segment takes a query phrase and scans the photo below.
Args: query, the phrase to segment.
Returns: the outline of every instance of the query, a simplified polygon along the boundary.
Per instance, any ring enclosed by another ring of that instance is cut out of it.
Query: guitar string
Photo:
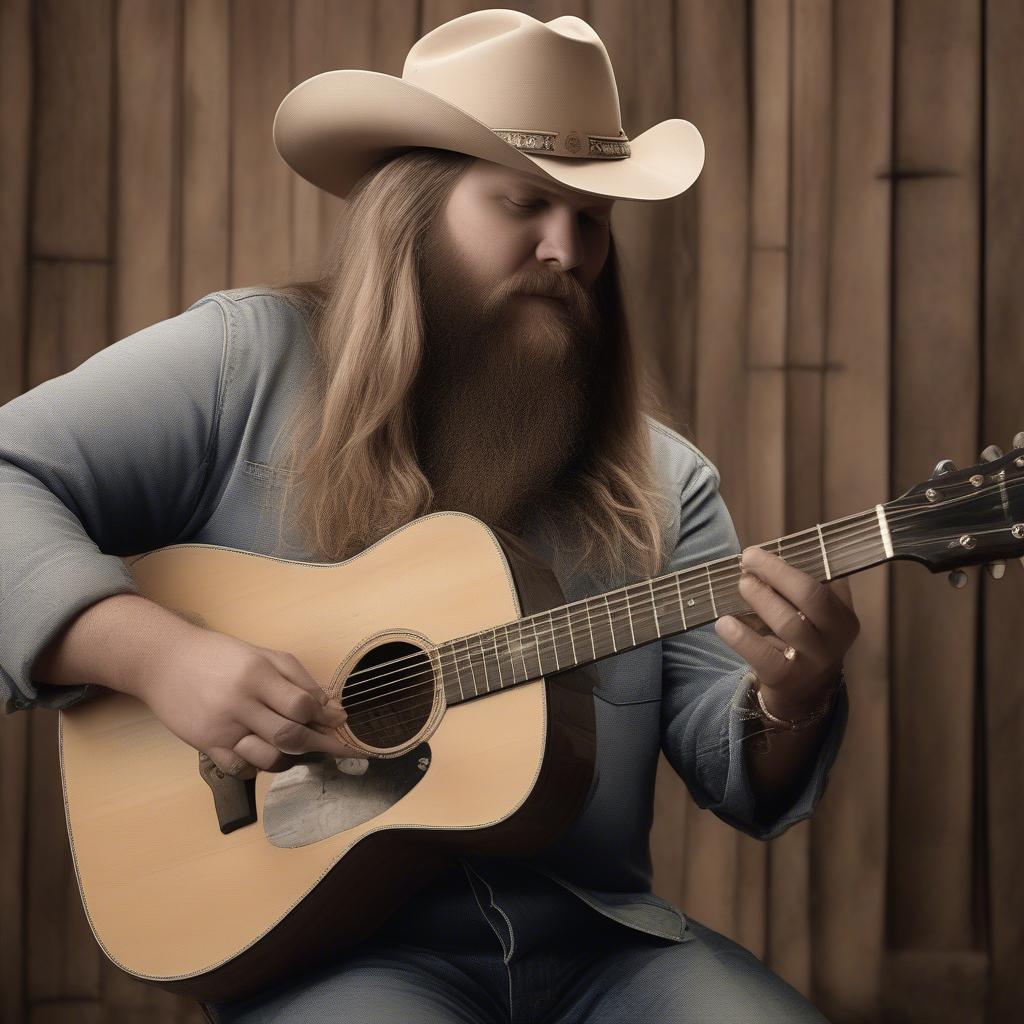
[[[1007,485],[990,484],[971,492],[956,497],[939,506],[921,509],[913,509],[903,513],[892,513],[886,517],[890,533],[896,532],[895,525],[905,520],[927,515],[936,507],[948,508],[953,503],[973,498],[988,490],[1004,486],[1009,487],[1024,483],[1023,479],[1010,481]],[[827,525],[831,532],[836,533],[831,529],[835,524],[861,517],[865,520],[850,532],[840,534],[840,540],[848,542],[852,538],[868,535],[875,536],[878,530],[877,517],[874,510],[864,510],[832,521]],[[358,675],[372,673],[388,665],[397,664],[419,657],[421,651],[414,654],[402,656],[352,673],[347,679],[351,679]],[[785,553],[790,556],[799,555],[811,550],[820,551],[820,543],[815,534],[799,542],[797,546]],[[579,604],[589,601],[594,601],[621,592],[642,588],[645,583],[639,582],[609,592],[605,595],[591,595],[570,604]],[[754,545],[766,550],[773,546],[778,547],[785,539],[799,537],[814,528],[808,528],[758,545]],[[735,562],[739,555],[730,555],[701,565],[677,572],[689,571],[697,573],[712,566],[717,562],[730,561]],[[729,570],[734,567],[725,566],[715,571],[721,573],[719,583],[729,580]],[[545,615],[545,612],[539,612],[507,624],[501,624],[493,629]],[[833,553],[845,547],[850,547],[849,543],[837,545],[836,538],[830,542]],[[463,637],[455,637],[443,643],[451,644],[478,634],[467,634]],[[672,587],[673,581],[667,582],[663,579],[657,586]],[[630,597],[626,593],[623,599],[615,598],[616,602],[621,600],[628,605]],[[732,578],[738,579],[741,573],[735,572]],[[674,572],[666,575],[676,576]],[[829,545],[825,545],[827,553]]]
[[[507,623],[499,624],[481,632],[491,633],[491,641],[499,640],[498,631],[506,632],[506,640],[500,642],[509,650],[508,634],[514,632],[515,636],[512,642],[519,642],[520,646],[534,650],[541,635],[546,639],[557,636],[564,638],[569,636],[571,630],[574,636],[582,626],[582,615],[579,622],[573,624],[571,611],[561,613],[557,624],[551,621],[543,622],[543,617],[547,612],[536,613],[541,617],[541,630],[533,629],[535,637],[531,637],[525,624],[533,621],[537,615],[527,617]],[[659,583],[633,596],[631,606],[629,596],[621,601],[608,602],[610,607],[606,609],[596,609],[588,627],[592,629],[595,622],[603,629],[610,618],[613,624],[621,625],[630,620],[640,621],[637,616],[651,607],[649,596],[652,589],[656,596],[664,597],[667,595],[666,608],[676,604],[679,600],[674,583],[670,581]],[[700,594],[703,601],[710,602],[706,574],[702,574],[697,586],[680,586],[679,590],[684,600],[688,594]],[[374,668],[414,660],[421,662],[430,656],[425,649],[361,671],[361,673],[372,673]],[[444,646],[452,651],[452,660],[458,664],[473,668],[471,657],[463,658],[461,662],[457,661],[459,656],[456,644],[463,637],[458,637],[444,642]],[[405,668],[372,675],[366,682],[376,681],[397,675]],[[487,641],[480,641],[478,645],[480,653],[478,660],[482,663],[484,659],[491,657],[489,645],[486,651],[483,645]],[[382,689],[392,685],[389,681],[377,687],[359,686],[359,696],[363,696],[372,689]],[[588,601],[600,601],[601,594],[596,597],[586,598],[572,604],[584,604]],[[800,563],[796,558],[791,561],[787,559],[786,563],[798,568]],[[728,576],[727,572],[714,581],[720,585]],[[432,676],[432,671],[426,670],[419,674],[423,677]],[[359,673],[352,673],[345,681],[346,685]],[[840,546],[833,544],[832,548],[833,554],[840,550]],[[608,630],[614,641],[617,635],[613,630]],[[427,650],[439,651],[441,647],[434,647]],[[469,645],[467,640],[463,647],[468,651]],[[643,588],[643,584],[636,584],[631,586]],[[616,607],[620,604],[626,605],[624,609]],[[409,676],[404,679],[415,679],[417,676]],[[720,595],[729,599],[731,594]],[[572,605],[562,606],[571,610]],[[716,605],[720,596],[716,595]],[[733,577],[739,579],[739,573]],[[848,543],[845,547],[854,546]],[[510,657],[518,657],[517,653]],[[815,544],[815,550],[819,550]],[[808,567],[813,563],[807,563]]]
[[[355,701],[352,705],[346,705],[350,709],[361,705],[372,704],[383,704],[389,709],[409,700],[424,700],[429,693],[429,700],[425,700],[425,707],[432,707],[435,690],[432,684],[427,692],[424,685],[410,686],[390,690],[391,696],[410,690],[418,691],[408,696],[395,700],[385,699],[384,695]],[[537,644],[528,642],[525,647],[520,648],[518,652],[509,654],[509,660],[513,666],[513,677],[515,672],[514,665],[514,658],[519,657],[525,662],[526,648],[536,649]],[[475,671],[473,676],[475,692],[470,696],[475,697],[495,692],[499,689],[505,688],[506,684],[500,681],[500,670],[498,687],[481,691],[475,684]],[[433,680],[434,675],[432,671],[428,670],[415,675],[401,678],[395,682],[406,682],[417,678]],[[549,633],[540,644],[544,654],[538,658],[538,668],[541,664],[541,659],[555,649],[553,645],[547,646],[545,642],[554,635]],[[393,717],[389,718],[389,723],[402,725],[422,716],[410,715],[396,723]],[[370,714],[370,709],[356,712],[356,716],[364,718]],[[556,671],[545,673],[541,670],[535,678],[540,678],[546,674],[555,674],[562,670],[556,669]],[[960,534],[956,533],[938,539],[950,539]],[[449,660],[456,662],[456,670],[458,673],[458,665],[457,656]],[[444,680],[444,688],[447,696],[448,682]],[[989,531],[975,531],[984,533],[1001,532],[997,530]],[[461,686],[461,677],[460,679],[460,690],[465,700],[465,694]],[[531,658],[535,656],[532,649],[530,653]],[[530,681],[528,677],[520,682]],[[471,658],[469,668],[473,668]],[[444,666],[442,661],[442,680]],[[604,633],[601,640],[605,639]],[[453,650],[453,655],[457,654]],[[364,693],[360,693],[361,698]]]
[[[683,595],[706,594],[710,574],[713,587],[740,578],[741,572],[734,572],[737,555],[729,555],[698,566],[681,569],[650,580],[651,586],[644,589],[648,581],[630,584],[606,594],[590,595],[567,604],[484,629],[477,633],[456,637],[443,642],[446,647],[489,632],[510,628],[521,630],[525,628],[524,624],[538,620],[546,633],[552,632],[543,618],[550,613],[558,612],[564,616],[571,616],[575,606],[599,603],[603,597],[608,609],[594,609],[603,622],[608,617],[607,611],[612,610],[620,623],[626,621],[631,609],[631,602],[638,603],[648,601],[651,588],[662,596],[677,589],[677,584]],[[418,651],[351,673],[346,682],[360,675],[372,674],[376,680],[402,670],[385,673],[376,672],[380,668],[422,658],[424,651]],[[811,553],[820,555],[820,542],[815,539],[786,550],[785,562],[795,567],[801,556]],[[876,527],[849,535],[857,539],[841,543],[834,539],[828,547],[833,556],[868,536],[877,537]],[[676,573],[690,573],[699,579],[690,580],[676,579]],[[735,564],[711,569],[717,562],[730,562]],[[621,591],[622,597],[611,597]],[[638,591],[630,597],[628,591]],[[764,542],[772,546],[776,542]],[[437,650],[441,644],[431,649]]]
[[[556,629],[550,617],[548,623],[539,631],[534,627],[534,638],[529,638],[520,624],[533,620],[531,619],[523,619],[507,624],[500,624],[490,630],[492,642],[496,642],[498,638],[498,630],[504,630],[506,634],[504,644],[508,658],[522,657],[523,650],[527,648],[535,648],[542,633],[545,640],[550,639],[554,640],[557,632],[562,637],[568,636],[571,632],[574,636],[582,622],[576,625],[572,623],[571,613],[565,619]],[[474,668],[468,642],[464,645],[469,659],[463,659],[460,663],[458,650],[454,645],[456,641],[447,641],[445,645],[451,648],[452,658],[457,670],[462,665],[467,665],[472,672]],[[485,672],[485,684],[487,688],[485,692],[493,692],[489,685],[489,680],[486,674],[486,661],[491,658],[490,651],[484,649],[482,641],[478,646],[479,650],[479,660]],[[614,618],[603,612],[597,611],[596,619],[603,630],[605,619],[612,618],[612,628],[610,635],[614,643],[616,636],[614,629]],[[498,670],[499,680],[499,688],[504,685],[501,679],[500,666],[501,654],[499,650],[493,660],[495,666]],[[516,633],[515,640],[519,648],[518,652],[513,652],[508,634],[510,625],[512,627],[511,632]],[[395,661],[400,661],[418,657],[421,661],[428,656],[425,652],[420,651],[415,654]],[[855,546],[855,542],[844,545],[833,545],[833,555],[843,547],[849,548]],[[394,670],[389,673],[383,673],[374,677],[374,679],[384,679],[389,675],[398,674]],[[702,581],[700,585],[695,592],[704,593],[707,586],[706,581]],[[638,605],[637,610],[638,614],[650,607],[650,601],[643,605]],[[428,670],[420,673],[420,677],[432,676],[432,672]],[[475,694],[479,694],[479,687],[476,683],[474,671],[473,673]],[[620,624],[627,620],[620,612],[617,619]],[[371,688],[361,688],[359,696],[364,696]],[[943,540],[950,539],[960,534],[956,533],[938,539]],[[386,683],[374,688],[381,689],[391,685],[391,683]],[[799,563],[795,560],[787,563],[799,568]],[[547,648],[547,651],[555,650],[557,656],[557,649],[553,644]],[[997,529],[989,531],[979,531],[984,533],[1003,532]],[[631,609],[627,608],[627,617],[632,618]],[[357,701],[350,706],[354,707],[359,703],[366,703],[366,701]],[[659,585],[658,589],[662,589],[663,595],[665,585]],[[593,629],[593,619],[589,623],[589,628]],[[666,585],[669,590],[674,589],[671,584]],[[750,610],[748,606],[747,611],[741,611],[740,614],[745,614]],[[646,598],[652,587],[642,597]],[[670,603],[669,607],[676,602],[674,598]],[[415,679],[417,676],[410,676],[406,679]],[[635,599],[640,600],[642,595],[637,595]],[[628,597],[625,604],[629,604]],[[436,647],[432,650],[441,650]],[[730,593],[725,597],[731,597]]]
[[[652,585],[644,590],[644,583],[635,583],[620,589],[625,592],[630,590],[638,591],[631,599],[628,593],[624,593],[623,598],[605,602],[609,607],[604,610],[595,608],[595,615],[602,623],[609,617],[608,612],[614,607],[613,619],[616,615],[620,624],[632,616],[631,600],[637,603],[637,612],[650,605],[649,595],[653,591],[663,597],[676,589],[676,580],[662,578],[660,582],[649,581]],[[540,612],[506,623],[502,623],[476,633],[454,638],[430,649],[439,651],[441,646],[448,646],[455,652],[455,646],[459,640],[463,640],[468,648],[468,637],[490,632],[492,641],[496,640],[498,630],[504,630],[507,636],[509,629],[516,633],[516,639],[521,641],[525,635],[526,624],[535,622],[539,619],[542,627],[540,631],[546,636],[554,635],[550,615],[548,623],[543,623],[543,617],[548,612]],[[826,545],[826,553],[831,555],[833,561],[839,561],[846,550],[856,546],[865,547],[860,542],[869,535],[872,541],[880,541],[877,531],[877,519],[871,527],[857,528],[851,530],[838,542],[834,537],[830,545]],[[785,552],[787,563],[799,569],[802,564],[812,568],[817,562],[817,558],[820,554],[820,543],[815,537],[805,541]],[[383,673],[374,670],[416,659],[421,661],[427,655],[421,650],[410,655],[406,655],[353,673],[346,679],[346,683],[362,674],[373,674],[373,680],[387,679],[388,675],[395,675],[404,669]],[[572,614],[574,606],[597,602],[605,595],[593,595],[549,611],[559,611],[562,620],[558,628],[561,636],[568,636],[570,632],[575,633],[579,627],[572,624]],[[681,593],[706,595],[709,575],[704,566],[693,568],[689,571],[700,576],[699,580],[687,581],[685,585],[687,589],[683,592],[683,582],[679,580],[679,589]],[[724,566],[710,574],[712,578],[712,587],[716,582],[720,587],[723,583],[740,578],[741,573],[732,571],[735,566],[736,555],[731,555],[717,561],[731,561],[733,566]],[[815,559],[808,563],[800,561],[802,555],[815,554]],[[759,546],[774,546],[776,542],[769,541]],[[618,605],[625,605],[625,615]],[[709,569],[715,562],[710,562],[705,564]],[[482,659],[490,656],[487,654],[481,654]],[[533,641],[527,640],[528,645],[533,646]],[[864,517],[871,513],[858,513]],[[485,641],[475,641],[482,645]],[[364,688],[360,694],[367,692]],[[533,632],[537,633],[536,625]],[[613,631],[612,638],[616,637]]]

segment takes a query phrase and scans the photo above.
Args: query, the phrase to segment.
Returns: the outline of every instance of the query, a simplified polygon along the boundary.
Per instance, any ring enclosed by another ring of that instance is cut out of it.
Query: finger
[[[743,549],[741,557],[742,568],[759,576],[800,611],[823,633],[846,632],[849,627],[850,610],[832,590],[778,556],[756,546]]]
[[[242,709],[241,720],[251,732],[284,753],[299,754],[314,751],[320,751],[336,756],[363,756],[361,752],[344,743],[333,728],[315,723],[311,727],[284,716],[269,707],[252,701]]]
[[[212,746],[205,752],[223,774],[243,779],[253,778],[257,773],[257,768],[251,765],[234,750],[222,747]]]
[[[252,733],[241,738],[235,745],[234,752],[237,758],[242,759],[250,765],[254,774],[257,769],[272,772],[280,772],[294,766],[294,761],[291,755],[283,752]],[[244,774],[238,777],[247,777]]]
[[[341,708],[322,704],[317,697],[306,688],[294,682],[291,677],[283,674],[279,670],[276,676],[272,673],[260,677],[255,683],[257,695],[262,702],[284,717],[301,724],[316,722],[330,726],[334,726],[345,720],[347,713]],[[272,661],[276,669],[278,663]]]
[[[715,630],[723,640],[745,660],[764,684],[771,686],[777,685],[783,682],[792,663],[784,657],[783,652],[731,615],[725,615],[715,620]]]
[[[829,658],[824,637],[809,619],[801,618],[800,611],[769,585],[754,574],[743,573],[738,584],[739,593],[754,609],[775,635],[799,650],[814,662],[824,665]]]
[[[298,658],[289,652],[266,648],[260,648],[264,654],[284,677],[311,695],[320,706],[340,708],[340,703],[332,697],[309,672]],[[333,724],[333,719],[326,717],[321,719],[327,724]],[[313,719],[303,719],[308,721]]]

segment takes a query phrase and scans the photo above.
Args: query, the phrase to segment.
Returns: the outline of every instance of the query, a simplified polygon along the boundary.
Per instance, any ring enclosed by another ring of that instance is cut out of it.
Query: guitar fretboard
[[[740,555],[735,554],[540,612],[438,645],[436,655],[449,705],[597,661],[700,626],[727,614],[739,615],[752,610],[739,593]],[[821,582],[868,568],[894,557],[884,509],[879,504],[872,509],[758,545]]]

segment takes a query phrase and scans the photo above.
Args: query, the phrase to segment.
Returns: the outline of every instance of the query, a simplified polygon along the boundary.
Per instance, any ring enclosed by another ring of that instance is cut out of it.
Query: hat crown
[[[401,79],[456,105],[492,129],[588,133],[603,136],[622,135],[618,93],[612,65],[601,39],[584,20],[566,15],[544,23],[516,10],[493,9],[469,13],[439,26],[417,41],[407,55]]]

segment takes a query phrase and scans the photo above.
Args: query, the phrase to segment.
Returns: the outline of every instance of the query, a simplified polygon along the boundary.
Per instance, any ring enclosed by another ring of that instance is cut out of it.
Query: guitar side
[[[143,702],[110,690],[60,714],[59,746],[68,830],[83,904],[97,940],[110,960],[138,979],[203,1000],[236,998],[331,958],[373,933],[398,907],[450,864],[457,852],[527,853],[551,843],[579,812],[592,779],[595,748],[591,670],[578,668],[446,707],[429,737],[429,767],[413,787],[379,815],[296,847],[269,841],[263,805],[279,773],[259,772],[254,781],[256,821],[226,833],[220,829],[210,788],[200,775],[199,753],[168,731]],[[462,513],[443,512],[417,518],[343,563],[304,563],[211,545],[181,544],[146,553],[127,562],[143,595],[209,628],[294,654],[325,689],[337,693],[359,652],[399,634],[435,644],[551,607],[565,600],[551,570],[517,539]]]

